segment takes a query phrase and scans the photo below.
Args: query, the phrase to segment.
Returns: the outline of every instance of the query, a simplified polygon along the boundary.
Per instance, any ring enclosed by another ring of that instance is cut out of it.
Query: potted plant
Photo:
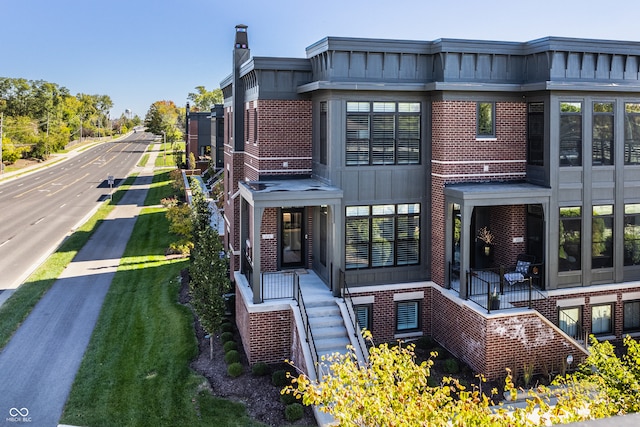
[[[496,288],[494,288],[494,290],[490,298],[490,309],[493,310],[498,310],[500,307],[500,297],[498,293]]]
[[[489,231],[486,226],[480,229],[477,236],[477,239],[483,242],[483,252],[485,256],[489,256],[491,254],[491,250],[494,240],[493,234]]]

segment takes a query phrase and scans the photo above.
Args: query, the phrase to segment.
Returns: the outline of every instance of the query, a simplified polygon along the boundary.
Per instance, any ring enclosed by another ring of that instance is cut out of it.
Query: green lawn
[[[262,426],[247,417],[244,406],[214,397],[205,389],[206,379],[193,372],[188,364],[198,354],[191,310],[177,303],[179,287],[178,273],[189,264],[187,260],[166,260],[164,250],[172,240],[166,231],[168,225],[162,208],[146,208],[138,219],[120,266],[108,293],[90,343],[68,399],[61,422],[65,424],[88,426]],[[168,178],[168,171],[156,175],[155,183],[147,198],[146,205],[155,205],[163,197],[170,194]]]
[[[50,288],[60,274],[91,236],[99,224],[103,221],[134,181],[136,176],[130,176],[123,184],[119,186],[111,201],[104,202],[93,216],[84,224],[63,242],[57,250],[40,266],[31,275],[0,308],[0,350],[4,347],[17,329],[40,299]]]

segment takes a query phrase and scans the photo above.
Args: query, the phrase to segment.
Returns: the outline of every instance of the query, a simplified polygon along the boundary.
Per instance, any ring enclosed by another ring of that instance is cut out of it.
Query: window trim
[[[614,328],[615,326],[614,322],[615,314],[615,303],[605,303],[603,304],[597,304],[591,305],[591,333],[597,336],[606,336],[613,335],[615,330]],[[610,311],[608,324],[609,323],[607,331],[599,332],[594,332],[594,309],[600,307],[609,307]]]
[[[345,270],[358,270],[384,268],[393,268],[409,266],[416,266],[421,264],[421,237],[422,209],[420,203],[400,203],[384,205],[357,205],[345,207]],[[380,246],[383,240],[375,240],[373,227],[376,219],[386,219],[392,219],[393,235],[392,240],[387,241],[392,244],[392,262],[384,265],[374,265],[374,256],[375,248]],[[400,233],[402,220],[406,219],[410,221],[417,216],[417,224],[418,234],[417,238],[401,237]],[[359,250],[350,251],[356,254],[363,254],[362,259],[366,248],[366,266],[361,263],[349,263],[349,246]],[[355,224],[361,221],[360,228],[366,228],[366,233],[354,234],[357,238],[350,243],[350,237],[349,226],[351,220]],[[417,247],[417,255],[414,263],[412,258],[399,258],[400,253],[405,253],[412,241]]]
[[[409,100],[405,101],[346,101],[345,115],[346,119],[345,134],[345,154],[344,163],[346,167],[356,166],[412,166],[422,164],[422,150],[423,134],[422,123],[423,105],[421,101]],[[417,129],[407,128],[402,127],[404,119],[409,117],[417,118]],[[376,129],[383,133],[391,124],[393,128],[393,138],[376,137]],[[417,131],[417,138],[407,138],[403,132],[411,133]],[[393,118],[383,127],[385,118]],[[353,128],[349,125],[353,123]]]
[[[395,333],[399,334],[406,333],[416,332],[421,331],[422,321],[421,323],[422,304],[422,300],[402,300],[395,302],[395,307],[394,311],[395,321],[394,323],[395,327]],[[416,317],[415,322],[416,326],[412,327],[400,328],[399,325],[400,316],[399,315],[399,308],[402,306],[407,306],[409,305],[415,305],[415,315]]]
[[[630,300],[626,301],[623,301],[623,316],[622,327],[623,333],[635,333],[640,332],[640,300]],[[627,304],[638,304],[638,313],[637,317],[639,318],[637,326],[633,327],[626,327],[626,308]]]
[[[360,330],[365,329],[372,332],[373,326],[373,304],[370,303],[366,304],[353,304],[355,319],[357,323],[358,321],[358,326],[360,326]],[[357,311],[358,309],[362,309],[366,310],[367,314],[367,325],[359,325],[359,317]]]
[[[492,101],[478,101],[476,104],[476,139],[496,139],[496,103]],[[481,133],[481,113],[482,105],[490,105],[491,121],[491,129],[490,133]]]
[[[579,338],[577,336],[583,327],[583,306],[568,306],[564,307],[558,307],[558,322],[557,324],[558,328],[571,337],[571,334],[563,329],[560,323],[561,318],[560,316],[563,311],[573,310],[578,309],[578,319],[571,319],[575,320],[576,330],[576,335],[572,338]]]

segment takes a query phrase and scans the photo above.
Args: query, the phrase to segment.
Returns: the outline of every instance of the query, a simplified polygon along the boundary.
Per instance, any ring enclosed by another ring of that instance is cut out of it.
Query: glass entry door
[[[282,267],[297,267],[304,266],[304,256],[305,237],[304,224],[304,208],[282,208],[281,223],[280,256]]]

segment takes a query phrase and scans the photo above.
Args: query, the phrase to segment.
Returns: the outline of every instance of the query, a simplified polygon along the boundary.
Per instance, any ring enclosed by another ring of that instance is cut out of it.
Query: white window
[[[613,333],[613,320],[612,322],[613,304],[605,304],[603,305],[596,305],[592,306],[592,323],[591,332],[596,335],[609,334]]]

